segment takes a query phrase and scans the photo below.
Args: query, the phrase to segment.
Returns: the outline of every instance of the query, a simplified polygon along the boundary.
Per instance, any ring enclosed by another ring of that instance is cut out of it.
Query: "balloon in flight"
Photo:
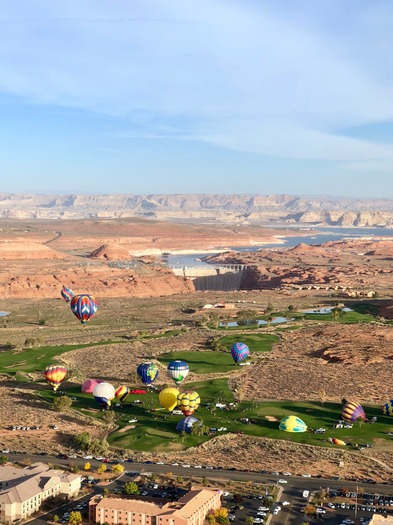
[[[280,430],[287,432],[298,433],[307,431],[307,425],[298,417],[294,415],[290,415],[285,417],[281,420],[279,427]]]
[[[44,372],[44,376],[46,380],[52,387],[55,392],[66,377],[68,371],[65,366],[59,365],[50,365],[46,367]]]
[[[342,409],[341,415],[342,419],[348,422],[355,422],[359,420],[359,419],[363,420],[367,419],[365,412],[362,406],[358,402],[354,401],[347,401]]]
[[[250,353],[248,346],[244,343],[240,342],[237,342],[232,345],[231,350],[231,354],[236,364],[240,363],[248,357]]]
[[[200,397],[198,393],[194,391],[187,391],[180,393],[177,397],[177,403],[178,407],[182,412],[185,416],[189,416],[193,414],[198,408],[200,404]]]
[[[137,369],[137,373],[142,382],[147,386],[151,385],[157,378],[158,376],[159,371],[157,365],[151,362],[146,362],[148,363],[143,363],[138,366]]]
[[[177,404],[177,396],[179,395],[179,391],[178,389],[173,387],[168,387],[170,388],[165,388],[159,392],[159,401],[161,405],[169,411],[171,412],[176,408]]]
[[[71,301],[74,296],[74,292],[71,289],[64,286],[63,286],[61,290],[61,295],[63,298],[67,303]]]
[[[99,404],[105,408],[109,408],[111,406],[111,402],[115,396],[115,389],[110,383],[105,382],[97,384],[94,388],[93,393],[94,398]]]
[[[184,381],[187,376],[189,372],[189,368],[188,364],[184,361],[180,360],[174,360],[169,363],[167,369],[168,374],[174,381],[177,385]]]
[[[98,303],[94,296],[90,295],[83,294],[74,296],[71,300],[71,309],[74,314],[80,321],[83,325],[87,323],[94,315],[98,308]]]
[[[129,388],[126,386],[122,385],[116,389],[115,394],[116,399],[121,400],[119,401],[124,402],[128,396],[130,392]]]

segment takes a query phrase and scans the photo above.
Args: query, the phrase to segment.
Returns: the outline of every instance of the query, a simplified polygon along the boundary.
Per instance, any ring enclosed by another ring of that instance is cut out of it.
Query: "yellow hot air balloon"
[[[186,391],[179,394],[177,399],[179,408],[185,416],[189,416],[193,414],[195,410],[197,410],[200,404],[200,397],[198,393],[194,391]]]
[[[161,405],[169,411],[171,412],[172,411],[176,408],[177,404],[177,398],[179,394],[180,393],[178,389],[173,387],[169,387],[164,389],[160,391],[159,396],[159,401]]]

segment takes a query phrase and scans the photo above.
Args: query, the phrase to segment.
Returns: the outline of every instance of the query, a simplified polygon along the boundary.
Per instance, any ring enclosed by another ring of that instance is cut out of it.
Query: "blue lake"
[[[229,247],[226,249],[240,252],[249,251],[256,251],[266,248],[284,248],[293,247],[302,243],[310,245],[313,244],[321,244],[326,242],[342,240],[348,238],[364,238],[393,237],[393,229],[377,228],[325,228],[310,228],[304,231],[303,235],[298,235],[282,238],[285,242],[281,242],[262,245],[244,246],[235,246]],[[189,267],[205,266],[208,263],[198,260],[209,255],[214,255],[214,252],[202,252],[195,254],[170,254],[168,257],[168,266]],[[287,228],[288,236],[294,231],[294,228]],[[217,249],[216,254],[226,250],[222,249]],[[280,235],[284,231],[285,236],[285,229],[281,228]],[[302,230],[298,227],[297,230]]]
[[[283,317],[274,317],[271,322],[269,322],[265,320],[258,320],[257,324],[259,325],[257,326],[263,325],[274,324],[285,323],[289,321],[295,319],[290,319]],[[239,326],[237,322],[235,321],[230,321],[232,322],[224,323],[219,323],[218,327],[227,327],[225,326],[232,327]],[[251,322],[248,324],[256,324]],[[240,325],[243,326],[248,326],[246,325]]]
[[[326,314],[331,313],[332,309],[336,307],[321,307],[323,308],[310,309],[306,310],[302,310],[303,313],[312,314]],[[341,308],[342,311],[347,312],[354,311],[350,308],[344,307],[346,308]]]
[[[0,317],[2,317],[10,315],[10,313],[8,312],[0,312]]]

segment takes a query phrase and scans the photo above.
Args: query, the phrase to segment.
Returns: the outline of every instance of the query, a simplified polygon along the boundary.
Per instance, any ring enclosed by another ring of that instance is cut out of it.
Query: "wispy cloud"
[[[0,92],[21,97],[33,104],[75,108],[117,117],[123,122],[121,136],[182,139],[206,142],[225,148],[288,158],[348,161],[357,160],[385,162],[393,157],[388,146],[342,135],[339,129],[393,118],[392,33],[393,12],[390,2],[380,0],[370,5],[353,0],[329,2],[302,1],[294,3],[288,0],[272,1],[201,0],[197,2],[178,0],[93,2],[36,0],[28,5],[19,1],[3,5],[1,18],[2,46],[0,50]],[[174,119],[178,125],[172,128]]]

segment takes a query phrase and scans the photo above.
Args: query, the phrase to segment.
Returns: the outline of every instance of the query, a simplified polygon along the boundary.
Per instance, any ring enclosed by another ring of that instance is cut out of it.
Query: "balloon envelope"
[[[166,388],[160,391],[159,396],[159,401],[161,405],[169,411],[171,412],[176,408],[177,404],[177,396],[179,395],[179,391],[177,388],[171,387],[170,388]]]
[[[391,416],[393,415],[393,400],[390,400],[381,407],[381,409],[382,413],[386,415]]]
[[[284,417],[281,421],[279,427],[279,429],[287,432],[295,432],[293,433],[302,432],[306,432],[307,430],[307,426],[299,417],[292,415],[291,415]]]
[[[71,301],[71,299],[74,297],[74,293],[71,289],[64,286],[63,286],[61,290],[61,295],[63,298],[67,303]]]
[[[116,399],[121,400],[119,401],[124,402],[128,396],[130,392],[129,388],[126,386],[122,385],[116,389],[115,394]]]
[[[90,295],[83,294],[74,296],[71,301],[71,309],[75,316],[80,320],[82,324],[86,324],[93,316],[96,312],[98,308],[98,303],[94,296]]]
[[[363,408],[358,402],[354,401],[349,401],[345,403],[342,409],[341,415],[342,419],[348,422],[355,422],[359,419],[366,420],[367,418]]]
[[[85,393],[92,394],[94,389],[97,384],[102,383],[102,381],[93,379],[89,379],[85,380],[81,387],[82,394],[83,393]]]
[[[52,387],[54,391],[56,391],[65,378],[67,374],[67,368],[61,365],[50,365],[46,367],[44,372],[44,376],[46,380]]]
[[[237,364],[244,360],[249,356],[250,352],[248,347],[245,343],[239,342],[232,344],[231,350],[231,354],[236,364]]]
[[[346,446],[346,443],[343,441],[337,438],[333,438],[332,440],[333,444],[344,446]]]
[[[180,384],[187,376],[189,372],[189,368],[188,364],[184,361],[180,360],[174,360],[169,363],[167,368],[167,372],[170,377],[174,380],[176,384]]]
[[[177,432],[183,432],[183,431],[189,434],[192,432],[192,428],[193,424],[199,421],[196,417],[190,416],[188,416],[179,421],[179,422],[176,427]]]
[[[141,380],[145,385],[149,385],[151,384],[157,379],[159,371],[157,365],[153,363],[149,362],[150,363],[144,363],[140,364],[137,368],[137,373]]]
[[[197,410],[200,404],[200,397],[198,393],[194,391],[187,391],[180,393],[177,397],[177,404],[179,408],[185,416],[189,416],[194,413],[195,410]]]
[[[98,403],[107,408],[111,407],[111,402],[115,396],[115,389],[110,383],[104,382],[98,384],[94,387],[93,394],[94,397]]]

